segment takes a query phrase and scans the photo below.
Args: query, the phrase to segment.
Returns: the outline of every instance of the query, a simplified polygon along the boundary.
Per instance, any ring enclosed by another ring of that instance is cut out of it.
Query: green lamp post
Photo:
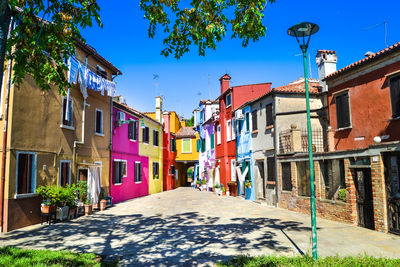
[[[308,148],[309,158],[310,182],[310,186],[311,196],[310,200],[311,214],[312,236],[312,251],[314,260],[317,260],[317,242],[316,219],[316,206],[315,199],[314,176],[313,151],[312,148],[312,133],[310,115],[309,92],[308,82],[307,63],[307,57],[306,55],[311,35],[315,34],[319,29],[318,25],[308,22],[303,22],[290,27],[287,31],[288,35],[295,37],[302,51],[303,55],[304,74],[305,84],[306,103],[307,117]]]

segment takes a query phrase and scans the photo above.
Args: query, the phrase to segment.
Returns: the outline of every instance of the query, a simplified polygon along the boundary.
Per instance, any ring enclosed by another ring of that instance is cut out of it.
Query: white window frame
[[[69,179],[68,184],[71,185],[71,160],[60,160],[59,171],[59,183],[58,183],[61,187],[61,175],[62,167],[62,163],[69,163]]]
[[[232,119],[231,128],[232,126],[232,136],[231,140],[235,140],[236,138],[236,120],[234,119]]]
[[[60,127],[65,129],[74,130],[75,130],[75,128],[73,122],[73,114],[74,102],[73,98],[69,97],[69,99],[71,102],[71,113],[72,111],[71,118],[71,126],[67,125],[64,124],[63,118],[64,114],[63,115],[64,103],[64,99],[67,99],[67,96],[63,96],[62,99],[61,117],[61,122]],[[65,109],[67,113],[66,106],[65,108]]]
[[[104,114],[102,110],[97,108],[96,107],[95,112],[95,135],[102,136],[104,136],[104,126],[103,128],[104,122]],[[101,132],[99,133],[100,132],[96,132],[97,128],[97,112],[100,112],[101,114],[101,130],[100,128]]]
[[[226,135],[227,142],[231,141],[232,137],[232,124],[231,120],[227,120],[226,123],[226,131],[227,137]]]
[[[217,125],[217,132],[216,137],[217,141],[217,145],[220,145],[221,143],[221,125]]]
[[[232,93],[228,93],[225,98],[225,102],[226,108],[230,107],[232,104]],[[229,95],[230,97],[230,103],[231,104],[227,105],[227,100]]]
[[[37,181],[37,153],[35,152],[21,151],[17,151],[16,158],[16,173],[15,182],[16,180],[15,187],[15,198],[23,198],[38,195],[35,193]],[[29,154],[34,155],[34,161],[32,165],[33,170],[32,173],[32,181],[33,193],[19,194],[18,193],[18,171],[19,155],[22,154]]]
[[[136,142],[138,138],[137,137],[138,133],[138,129],[139,127],[137,125],[137,121],[136,121],[132,119],[132,121],[129,121],[128,126],[128,139],[133,142]],[[129,131],[130,123],[132,123],[134,128],[136,128],[136,133],[133,137],[135,138],[133,139],[132,140],[129,136]]]
[[[114,158],[113,163],[116,162],[125,162],[126,167],[126,171],[125,175],[123,174],[122,178],[126,178],[128,175],[128,171],[127,160],[119,159],[115,159]],[[123,179],[121,179],[122,181],[121,183],[113,183],[114,180],[112,178],[111,183],[114,185],[121,185],[123,182]],[[113,169],[112,175],[114,175],[114,171]]]
[[[183,138],[182,141],[182,146],[181,144],[182,150],[182,154],[191,154],[192,152],[192,139],[188,138]],[[189,140],[190,146],[190,151],[188,152],[184,152],[184,140]]]
[[[235,159],[231,159],[231,181],[237,181],[236,174],[236,161]]]
[[[141,130],[142,134],[142,143],[146,145],[149,145],[150,143],[150,127],[146,125],[145,125],[141,127],[142,131]],[[148,139],[146,143],[144,140],[143,129],[147,129],[146,128],[148,129]]]
[[[143,171],[142,162],[139,161],[135,161],[134,172],[134,180],[135,184],[139,184],[143,182]],[[137,176],[136,169],[136,165],[139,164],[140,166],[141,179],[140,181],[136,181],[136,177],[137,179],[136,174]]]

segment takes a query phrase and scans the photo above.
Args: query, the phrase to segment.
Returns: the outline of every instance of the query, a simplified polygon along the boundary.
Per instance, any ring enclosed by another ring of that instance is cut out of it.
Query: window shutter
[[[137,139],[137,124],[138,123],[134,122],[132,124],[132,128],[133,134],[132,132],[133,136],[132,136],[133,138],[132,139],[136,141]]]
[[[396,77],[390,79],[390,93],[392,109],[392,114],[393,118],[400,116],[400,76],[396,76]]]
[[[275,161],[274,157],[268,157],[267,160],[267,169],[268,167],[267,173],[268,175],[267,180],[270,181],[275,181]]]
[[[118,183],[119,167],[119,166],[118,162],[114,161],[113,164],[113,182],[114,184]]]
[[[145,144],[146,140],[146,128],[144,128],[146,127],[142,128],[142,140]]]
[[[272,104],[268,104],[266,107],[266,126],[268,126],[273,125],[273,121],[272,108]]]
[[[253,131],[258,129],[257,124],[257,112],[256,110],[252,112],[252,129]]]
[[[214,149],[215,147],[215,136],[213,132],[210,137],[211,141],[211,149]]]

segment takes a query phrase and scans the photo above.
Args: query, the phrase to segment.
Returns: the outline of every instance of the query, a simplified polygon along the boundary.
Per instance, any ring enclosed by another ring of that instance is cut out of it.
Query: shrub
[[[75,192],[77,197],[81,202],[85,202],[87,194],[87,183],[84,181],[78,181],[78,182],[75,188]]]
[[[206,180],[204,178],[202,181],[201,179],[201,184],[204,185],[206,184]]]
[[[345,202],[347,201],[347,190],[345,189],[340,189],[338,192],[338,199]]]

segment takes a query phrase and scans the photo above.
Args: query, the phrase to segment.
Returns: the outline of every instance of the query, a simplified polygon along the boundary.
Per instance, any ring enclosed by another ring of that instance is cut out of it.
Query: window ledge
[[[391,118],[390,117],[389,121],[395,121],[400,120],[400,116],[395,117]]]
[[[270,126],[266,126],[265,129],[265,130],[269,130],[274,128],[274,126],[272,125],[268,125]]]
[[[95,132],[96,137],[97,136],[100,136],[104,137],[104,133],[99,133]]]
[[[141,181],[139,182],[135,182],[135,184],[141,184],[143,182]]]
[[[28,193],[26,194],[16,194],[14,198],[15,199],[21,199],[33,197],[38,197],[39,195],[35,193]]]
[[[282,190],[281,193],[288,194],[292,194],[292,191],[284,190]]]
[[[267,185],[276,185],[276,182],[274,181],[267,181]]]
[[[336,132],[343,131],[347,130],[352,129],[352,126],[348,126],[348,127],[339,128],[335,130]]]
[[[76,129],[72,126],[69,126],[61,124],[60,127],[61,128],[71,130],[75,131],[74,130]]]
[[[250,133],[253,134],[258,134],[259,130],[258,132],[258,128],[257,130],[254,130]]]
[[[123,184],[121,183],[115,183],[112,185],[117,186],[119,186]]]
[[[136,142],[138,140],[130,139],[129,140],[129,141],[134,142]]]

